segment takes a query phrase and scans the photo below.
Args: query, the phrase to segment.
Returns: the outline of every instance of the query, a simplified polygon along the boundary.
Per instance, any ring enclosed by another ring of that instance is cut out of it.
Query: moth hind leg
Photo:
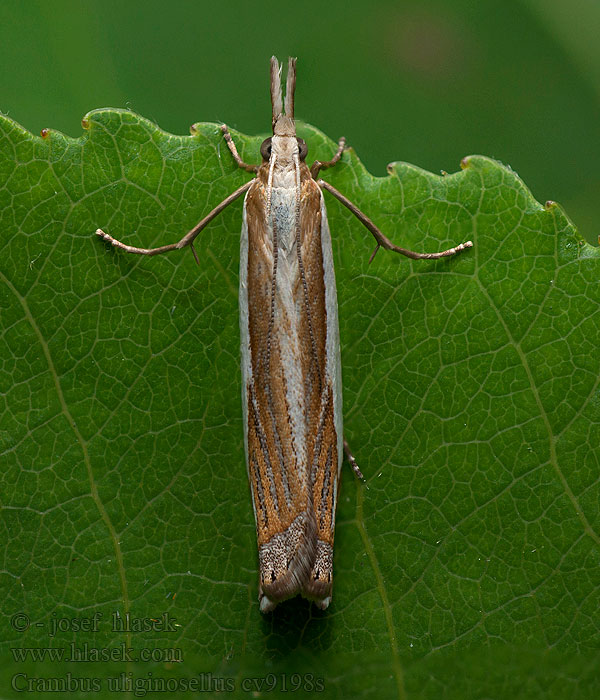
[[[345,437],[344,436],[343,443],[343,447],[345,455],[356,476],[360,479],[364,481],[364,477],[354,456]]]

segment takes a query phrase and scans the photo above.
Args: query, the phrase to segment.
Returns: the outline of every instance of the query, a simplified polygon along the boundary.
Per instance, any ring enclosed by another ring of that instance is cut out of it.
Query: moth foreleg
[[[239,167],[249,172],[257,172],[259,166],[245,163],[240,157],[235,144],[227,126],[224,123],[220,128],[228,147],[234,158],[238,166]]]
[[[320,170],[329,168],[335,165],[340,159],[342,154],[345,149],[346,145],[346,141],[344,137],[340,137],[338,144],[338,148],[332,159],[328,161],[321,161],[317,160],[312,164],[311,169],[311,176],[316,179]]]
[[[402,248],[394,245],[372,221],[349,200],[335,188],[325,181],[321,179],[316,182],[320,187],[328,191],[353,213],[359,220],[372,234],[377,242],[376,253],[379,247],[396,252],[412,259],[436,259],[451,256],[465,249],[474,246],[471,240],[443,251],[435,253],[421,253]]]

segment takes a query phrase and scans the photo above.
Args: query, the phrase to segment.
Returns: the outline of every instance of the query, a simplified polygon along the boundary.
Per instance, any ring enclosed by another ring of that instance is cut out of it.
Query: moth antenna
[[[293,120],[294,118],[294,100],[296,81],[296,63],[297,59],[290,57],[288,63],[288,69],[286,86],[285,105],[285,112],[286,116]]]
[[[276,57],[272,55],[270,65],[271,87],[272,117],[273,126],[283,111],[283,107],[281,83],[281,68]]]

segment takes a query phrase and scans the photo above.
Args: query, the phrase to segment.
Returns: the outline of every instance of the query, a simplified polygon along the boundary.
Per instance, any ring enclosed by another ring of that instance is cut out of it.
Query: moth
[[[321,170],[335,166],[346,148],[343,137],[330,161],[306,164],[307,144],[296,136],[294,114],[296,59],[289,58],[284,104],[282,95],[281,66],[273,56],[270,67],[273,136],[261,144],[262,163],[257,166],[244,163],[225,124],[220,128],[237,166],[255,174],[254,178],[231,193],[178,242],[151,249],[128,246],[99,229],[96,235],[126,252],[150,256],[189,246],[199,262],[192,243],[205,226],[238,197],[245,193],[241,236],[239,290],[242,391],[246,461],[256,525],[259,557],[259,604],[263,614],[274,609],[278,603],[300,594],[325,610],[332,598],[333,549],[336,507],[344,450],[357,474],[362,476],[342,434],[342,387],[336,289],[331,240],[323,194],[324,189],[345,205],[374,236],[377,250],[381,247],[415,259],[433,259],[451,256],[473,244],[469,241],[439,253],[419,253],[395,246],[368,217],[334,187],[318,177]]]

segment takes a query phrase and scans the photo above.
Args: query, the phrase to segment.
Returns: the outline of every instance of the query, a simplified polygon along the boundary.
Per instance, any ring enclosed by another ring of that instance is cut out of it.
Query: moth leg
[[[344,436],[343,443],[343,448],[347,459],[354,472],[359,479],[364,480],[364,477],[351,450],[347,441]]]
[[[245,163],[240,157],[232,137],[227,127],[224,123],[220,128],[222,132],[229,149],[233,156],[238,166],[239,167],[247,171],[256,173],[259,166]]]
[[[311,176],[316,179],[320,170],[329,168],[335,165],[339,160],[346,146],[346,141],[344,137],[340,137],[338,144],[338,148],[332,159],[324,162],[316,160],[311,167]]]
[[[373,235],[377,243],[377,245],[370,261],[372,260],[379,247],[396,252],[412,259],[436,259],[451,256],[463,250],[473,246],[472,240],[460,244],[452,248],[436,253],[421,253],[405,249],[394,245],[372,221],[363,213],[348,199],[336,189],[324,180],[321,179],[316,182],[320,187],[328,191],[353,213],[359,220]]]
[[[209,223],[229,205],[250,188],[254,181],[250,180],[232,193],[221,202],[181,239],[175,243],[159,247],[147,249],[127,245],[114,238],[100,229],[97,229],[95,233],[101,238],[115,247],[119,248],[129,253],[145,255],[156,255],[182,248],[189,245],[194,253],[193,242],[196,237],[206,226]]]

